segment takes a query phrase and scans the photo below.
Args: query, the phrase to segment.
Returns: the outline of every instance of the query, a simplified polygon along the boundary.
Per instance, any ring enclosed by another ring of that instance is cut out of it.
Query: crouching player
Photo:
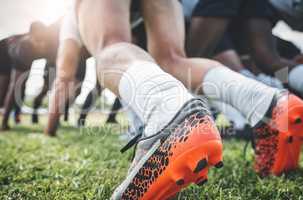
[[[302,135],[300,132],[303,127],[301,122],[302,116],[302,101],[297,97],[287,92],[268,87],[264,87],[264,85],[246,78],[223,67],[218,66],[213,69],[207,70],[203,80],[207,85],[203,85],[204,94],[209,97],[215,99],[228,103],[239,110],[247,119],[250,124],[254,129],[255,157],[255,170],[263,176],[273,173],[277,175],[285,171],[297,168],[300,154],[300,148],[302,144]],[[271,16],[271,12],[268,1],[258,0],[254,1],[234,0],[231,2],[217,0],[200,0],[195,10],[194,17],[192,21],[189,51],[191,55],[202,54],[207,55],[216,45],[232,19],[240,14],[246,23],[244,24],[249,36],[248,40],[251,46],[251,53],[260,68],[264,68],[257,61],[256,54],[263,58],[270,52],[277,52],[273,49],[265,48],[259,49],[265,45],[260,45],[262,39],[262,44],[270,42],[270,37],[264,37],[263,34],[268,29],[271,34],[271,26],[267,18]],[[198,35],[205,29],[205,33],[202,38]],[[281,60],[278,56],[273,63]],[[264,26],[268,28],[259,29]],[[273,66],[268,63],[268,66]]]
[[[58,114],[63,105],[58,97],[67,97],[68,85],[74,83],[70,74],[75,73],[76,63],[81,45],[85,45],[90,52],[97,60],[98,77],[103,86],[108,88],[129,105],[145,124],[145,128],[142,135],[138,135],[127,147],[137,143],[137,149],[134,161],[125,180],[114,192],[112,199],[167,199],[172,196],[191,183],[203,184],[206,180],[209,167],[213,166],[222,167],[222,145],[220,137],[206,105],[202,100],[193,98],[184,86],[197,91],[201,87],[207,97],[218,99],[232,105],[241,111],[252,125],[256,127],[256,137],[257,149],[256,168],[259,173],[279,173],[294,167],[297,163],[286,159],[290,148],[297,149],[297,143],[300,133],[294,132],[292,128],[299,130],[303,128],[301,121],[303,108],[301,100],[294,96],[266,86],[258,82],[246,78],[214,61],[203,59],[187,59],[184,52],[184,30],[183,15],[179,1],[175,0],[145,0],[137,1],[123,0],[84,0],[76,2],[75,6],[65,24],[67,32],[62,31],[60,48],[58,60],[58,71],[55,90],[53,90],[50,116]],[[129,21],[131,3],[140,3],[140,9],[143,14],[147,31],[149,51],[153,57],[146,52],[131,43],[131,30]],[[294,138],[292,142],[286,144],[290,135]],[[100,19],[108,19],[107,23],[100,23]],[[51,131],[51,127],[47,127],[46,133]],[[188,79],[189,72],[192,79]],[[290,125],[288,130],[285,125]],[[168,73],[163,71],[160,66]]]
[[[97,59],[97,64],[99,80],[105,87],[110,89],[133,109],[146,125],[144,133],[138,142],[138,154],[128,177],[113,195],[113,199],[166,199],[173,195],[191,182],[202,183],[207,177],[208,166],[222,166],[222,146],[220,136],[211,118],[208,110],[203,100],[193,98],[181,83],[160,68],[149,54],[131,43],[131,30],[129,21],[130,11],[130,1],[86,0],[77,3],[75,9],[66,17],[61,30],[61,35],[57,66],[58,72],[55,82],[55,86],[52,92],[49,120],[59,114],[64,105],[59,97],[68,97],[68,88],[72,87],[74,81],[73,79],[81,46],[85,45],[93,56]],[[111,19],[109,23],[99,23],[99,19]],[[52,127],[48,126],[45,133],[51,133]]]

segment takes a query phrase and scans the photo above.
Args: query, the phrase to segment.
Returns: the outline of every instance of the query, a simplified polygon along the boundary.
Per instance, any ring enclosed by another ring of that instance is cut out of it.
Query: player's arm
[[[61,42],[58,54],[57,63],[57,72],[56,77],[54,82],[54,86],[52,89],[49,104],[49,108],[48,121],[47,126],[44,133],[50,136],[55,136],[56,132],[59,122],[60,115],[64,112],[64,110],[66,103],[73,94],[75,87],[75,77],[78,66],[79,59],[81,48],[78,43],[73,40],[69,39]]]

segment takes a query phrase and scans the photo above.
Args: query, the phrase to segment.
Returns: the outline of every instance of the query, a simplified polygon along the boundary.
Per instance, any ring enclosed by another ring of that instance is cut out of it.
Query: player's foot
[[[195,99],[187,103],[167,126],[155,136],[143,139],[138,143],[135,164],[122,184],[117,188],[111,199],[130,199],[134,200],[139,199],[143,199],[164,200],[172,197],[182,189],[193,183],[201,185],[207,181],[207,174],[210,166],[215,166],[219,168],[223,166],[222,157],[222,145],[220,136],[210,115],[203,101]]]
[[[39,123],[39,119],[38,114],[32,114],[32,123],[34,124],[38,124]]]
[[[15,114],[14,118],[15,124],[20,124],[21,123],[21,119],[19,114]]]
[[[267,120],[266,119],[254,128],[255,161],[255,170],[262,176],[266,176],[271,174],[278,175],[284,172],[295,169],[298,167],[300,153],[300,149],[302,144],[303,128],[303,101],[294,95],[284,92],[274,98],[274,102],[269,110]]]
[[[116,124],[119,122],[114,118],[108,118],[106,122],[107,123],[112,124]]]
[[[85,127],[85,124],[86,120],[82,118],[79,118],[77,122],[77,126],[78,128]]]

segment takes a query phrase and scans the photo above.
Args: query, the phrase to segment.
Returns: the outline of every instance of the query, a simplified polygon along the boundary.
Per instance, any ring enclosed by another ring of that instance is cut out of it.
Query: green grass
[[[8,132],[1,132],[0,137],[0,199],[7,199],[109,199],[114,189],[123,179],[126,173],[131,156],[131,152],[121,155],[119,151],[123,143],[118,140],[119,132],[117,127],[107,127],[79,130],[65,125],[59,130],[57,138],[48,138],[41,134],[44,125],[36,126],[28,125],[17,127]],[[255,174],[252,168],[252,150],[248,151],[247,160],[243,159],[243,150],[244,142],[234,140],[224,141],[224,161],[225,165],[222,170],[212,169],[209,175],[209,182],[203,187],[192,186],[179,194],[178,199],[277,199],[303,199],[303,169],[281,177],[270,177],[262,180]]]

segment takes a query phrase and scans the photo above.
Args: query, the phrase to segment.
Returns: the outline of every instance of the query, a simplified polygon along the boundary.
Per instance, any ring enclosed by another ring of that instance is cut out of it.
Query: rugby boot
[[[137,137],[137,149],[135,158],[132,166],[126,178],[123,182],[115,191],[111,199],[116,200],[120,199],[129,200],[127,199],[136,200],[164,200],[172,197],[184,188],[193,183],[200,185],[204,184],[207,180],[207,175],[209,167],[214,166],[220,169],[223,165],[222,158],[222,145],[221,138],[205,102],[199,99],[193,99],[185,104],[175,117],[163,129],[153,136],[144,137],[144,131],[142,136]]]
[[[281,173],[290,171],[298,168],[298,166],[303,135],[303,102],[301,99],[294,95],[284,91],[274,97],[273,102],[264,119],[254,128],[253,132],[255,152],[255,162],[254,167],[257,173],[263,177],[270,175],[280,175]]]

